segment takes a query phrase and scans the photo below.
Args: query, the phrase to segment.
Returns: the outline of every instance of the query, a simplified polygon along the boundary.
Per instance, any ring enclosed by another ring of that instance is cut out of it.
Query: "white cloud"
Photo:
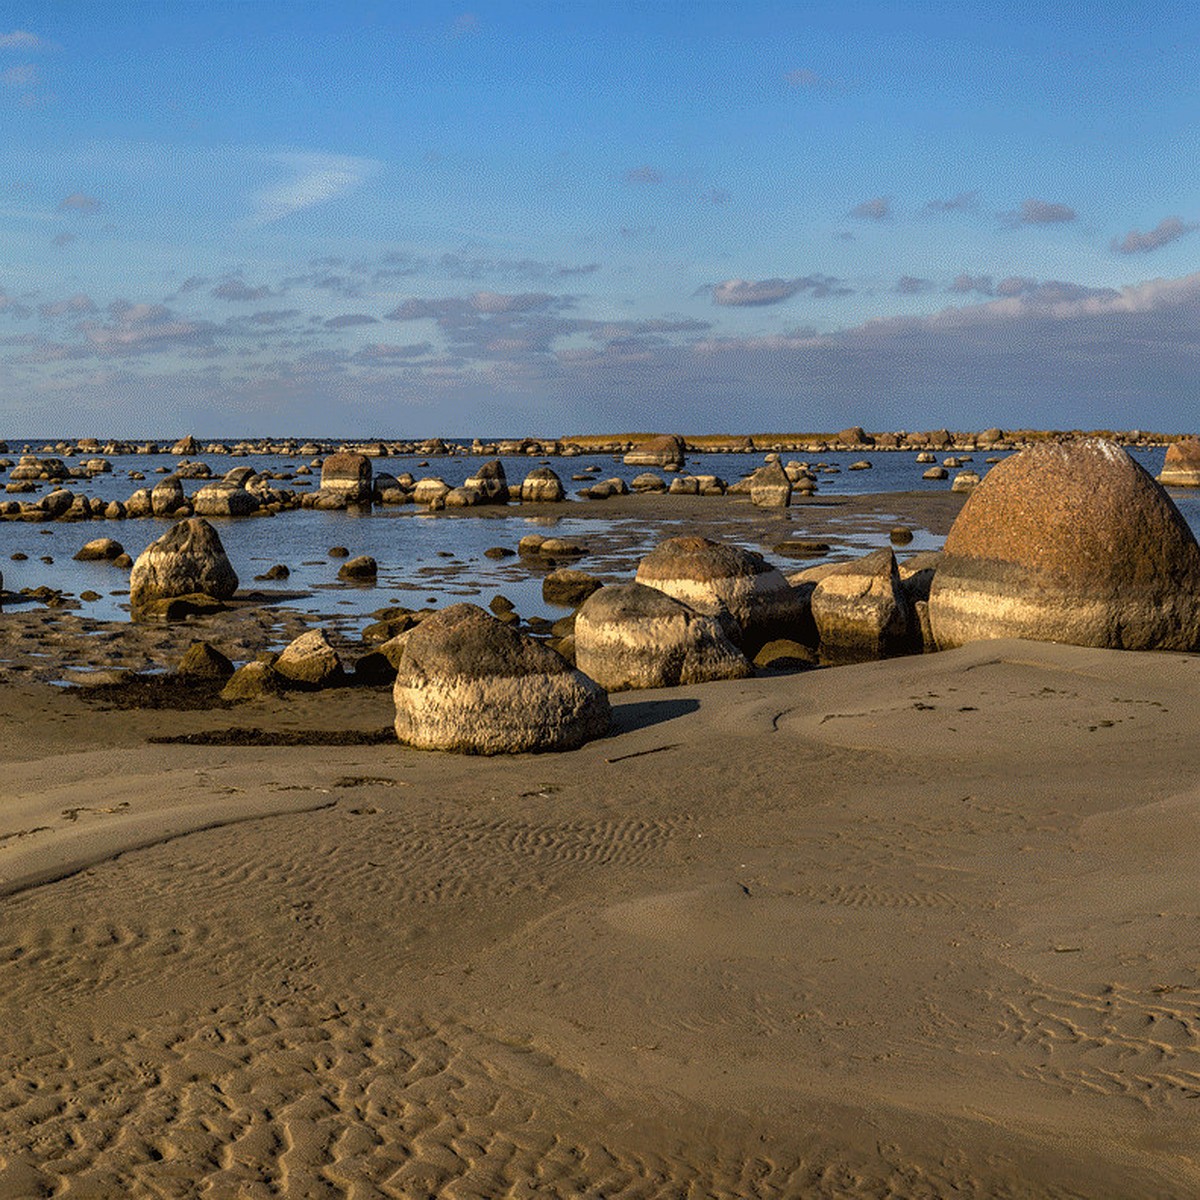
[[[281,152],[270,155],[270,160],[284,168],[289,174],[287,179],[254,195],[254,211],[245,223],[252,227],[267,225],[304,210],[349,194],[379,172],[383,164],[373,159],[313,152]]]
[[[38,50],[47,48],[49,44],[32,32],[21,30],[17,30],[0,35],[0,49]]]

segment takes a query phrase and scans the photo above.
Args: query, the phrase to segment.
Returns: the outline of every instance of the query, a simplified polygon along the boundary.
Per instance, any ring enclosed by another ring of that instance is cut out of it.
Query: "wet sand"
[[[352,688],[218,709],[124,709],[78,690],[12,681],[0,694],[0,996],[0,1195],[285,1197],[534,1196],[1017,1196],[1178,1197],[1200,1193],[1200,927],[1196,921],[1200,659],[997,641],[943,654],[738,682],[616,696],[613,734],[570,754],[488,760],[424,753],[373,738],[393,716],[388,689]]]

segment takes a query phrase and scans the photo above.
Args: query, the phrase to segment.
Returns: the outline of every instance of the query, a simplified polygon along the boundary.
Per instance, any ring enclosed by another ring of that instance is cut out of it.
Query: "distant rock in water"
[[[1169,445],[1166,451],[1162,472],[1158,477],[1158,481],[1165,486],[1188,487],[1200,487],[1200,439],[1193,437],[1187,437]]]
[[[341,452],[327,456],[323,463],[320,486],[321,496],[334,503],[353,504],[370,504],[372,497],[372,463],[366,455],[350,452]]]
[[[203,518],[187,518],[176,523],[141,553],[133,565],[130,577],[130,605],[135,609],[151,601],[199,593],[219,599],[227,599],[237,590],[238,579],[215,529]]]
[[[683,467],[685,459],[685,446],[684,439],[677,435],[661,435],[649,439],[635,447],[625,454],[624,461],[625,465],[668,467],[679,469]]]
[[[989,638],[1018,637],[1102,648],[1192,650],[1200,646],[1200,545],[1162,487],[1120,447],[1099,438],[1036,445],[995,465],[968,499],[945,540],[945,555],[932,580],[928,611],[932,635],[941,649]]]
[[[550,649],[512,629],[475,605],[459,603],[431,615],[406,634],[394,686],[395,728],[399,740],[420,748],[489,755],[493,754],[572,749],[606,732],[611,715],[605,690]]]

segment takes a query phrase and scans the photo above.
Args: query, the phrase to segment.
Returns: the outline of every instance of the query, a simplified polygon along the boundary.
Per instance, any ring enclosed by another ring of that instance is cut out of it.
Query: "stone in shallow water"
[[[713,615],[727,611],[738,625],[749,653],[771,638],[792,635],[804,620],[806,604],[785,578],[758,553],[700,537],[686,536],[667,539],[642,559],[637,570],[636,581],[659,589],[702,613]]]
[[[215,529],[204,518],[188,518],[178,522],[145,549],[134,563],[130,578],[130,601],[135,609],[155,600],[201,593],[219,600],[232,596],[238,585],[238,579]]]

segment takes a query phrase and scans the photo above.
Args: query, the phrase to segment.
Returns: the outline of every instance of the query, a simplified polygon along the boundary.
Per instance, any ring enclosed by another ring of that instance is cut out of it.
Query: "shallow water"
[[[628,467],[608,454],[564,459],[502,458],[510,484],[517,484],[538,462],[549,461],[572,497],[551,517],[531,517],[515,504],[445,517],[411,505],[378,507],[369,512],[327,512],[303,509],[271,517],[213,519],[244,588],[305,596],[285,601],[297,610],[343,617],[345,625],[361,625],[368,613],[385,605],[438,606],[466,599],[485,604],[499,591],[512,600],[522,615],[561,616],[541,599],[541,573],[517,558],[489,559],[483,552],[494,545],[513,549],[525,533],[536,532],[584,541],[594,540],[604,502],[582,500],[574,493],[587,484],[569,477],[632,479],[646,468]],[[90,589],[101,599],[82,603],[82,613],[100,620],[126,620],[128,573],[103,562],[77,563],[72,556],[86,540],[104,536],[116,537],[134,557],[170,525],[169,518],[73,523],[0,522],[0,567],[7,590],[45,585],[76,597]],[[924,480],[914,451],[878,453],[844,452],[806,459],[802,454],[781,457],[839,468],[839,474],[817,473],[820,497],[908,491],[945,492],[951,483]],[[682,521],[643,522],[616,515],[602,525],[604,550],[581,561],[580,568],[602,576],[632,577],[638,559],[664,537],[687,531]],[[152,487],[179,459],[161,455],[112,457],[113,472],[61,485],[100,499],[126,499],[138,487]],[[873,521],[860,515],[834,516],[831,554],[802,560],[766,555],[785,571],[887,545],[888,512],[879,512]],[[374,459],[375,471],[441,477],[454,486],[476,471],[481,458],[454,456],[427,460],[410,456]],[[716,474],[730,483],[762,465],[762,454],[688,455],[688,473]],[[375,587],[347,586],[336,581],[339,560],[327,555],[333,545],[376,558],[380,569]],[[217,477],[237,465],[289,475],[302,460],[280,456],[199,456]],[[1200,497],[1175,492],[1175,501],[1193,528],[1200,531]],[[939,547],[942,539],[918,528],[902,555]],[[1163,449],[1132,452],[1153,475],[1162,469]],[[283,582],[254,582],[274,563],[286,563],[292,574]],[[279,482],[281,487],[318,487],[320,473]],[[803,536],[801,509],[792,508],[796,536]],[[984,453],[976,453],[969,467],[985,473]],[[848,471],[850,463],[865,459],[873,464],[870,470]],[[205,481],[184,480],[185,491],[191,495]],[[130,470],[143,472],[145,481],[129,479]],[[733,503],[714,496],[714,507]]]

